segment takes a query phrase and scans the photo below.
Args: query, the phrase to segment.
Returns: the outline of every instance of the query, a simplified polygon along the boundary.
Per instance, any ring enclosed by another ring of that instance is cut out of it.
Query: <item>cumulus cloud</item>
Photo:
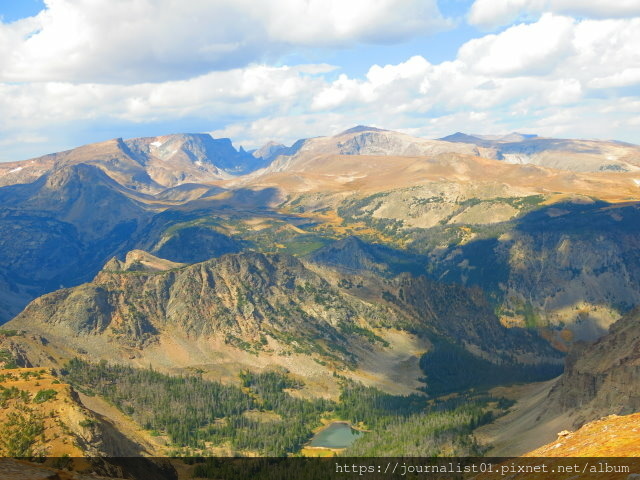
[[[186,80],[128,85],[91,83],[77,84],[66,82],[44,82],[29,84],[0,84],[0,108],[5,114],[0,119],[0,129],[10,129],[17,125],[24,127],[43,125],[53,122],[78,121],[95,118],[113,118],[131,122],[157,121],[166,118],[177,118],[191,116],[257,115],[276,111],[288,111],[310,100],[311,92],[318,90],[325,82],[314,75],[306,74],[308,70],[315,70],[313,64],[297,67],[271,67],[259,65],[253,65],[245,68],[219,72],[213,72]]]
[[[302,47],[346,47],[365,42],[376,44],[394,42],[434,32],[447,27],[448,23],[439,12],[436,0],[351,0],[347,2],[336,0],[262,0],[258,2],[247,0],[154,0],[45,0],[46,8],[35,16],[7,24],[0,23],[0,81],[60,81],[113,83],[168,80],[193,77],[210,71],[237,68]]]
[[[560,61],[573,53],[573,47],[571,41],[574,29],[574,21],[570,18],[545,14],[538,22],[531,24],[523,24],[511,27],[499,35],[490,35],[469,41],[460,49],[458,58],[475,70],[481,73],[503,75],[518,75],[536,72],[542,74],[552,71]]]
[[[475,0],[468,14],[469,23],[485,29],[493,29],[508,24],[521,16],[541,14],[545,12],[570,15],[580,17],[598,19],[621,18],[640,15],[640,3],[636,0],[617,0],[613,2],[604,2],[600,0]]]

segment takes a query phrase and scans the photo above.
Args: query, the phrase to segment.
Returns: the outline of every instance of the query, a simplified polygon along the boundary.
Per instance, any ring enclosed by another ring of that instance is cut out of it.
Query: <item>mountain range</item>
[[[0,349],[23,366],[48,368],[62,376],[73,359],[155,369],[167,375],[200,375],[208,381],[238,384],[245,372],[286,374],[300,398],[344,402],[348,385],[360,385],[401,398],[461,394],[519,382],[546,381],[532,398],[519,398],[513,411],[494,423],[513,436],[534,429],[541,431],[538,445],[524,442],[517,455],[549,441],[555,427],[574,428],[605,415],[638,412],[637,331],[640,296],[640,147],[620,142],[556,139],[514,133],[502,136],[456,134],[433,141],[374,127],[358,126],[333,136],[302,139],[289,146],[272,143],[250,152],[207,134],[181,134],[102,142],[25,161],[0,164],[0,324]],[[545,413],[522,419],[527,410]],[[565,374],[559,376],[566,352]]]

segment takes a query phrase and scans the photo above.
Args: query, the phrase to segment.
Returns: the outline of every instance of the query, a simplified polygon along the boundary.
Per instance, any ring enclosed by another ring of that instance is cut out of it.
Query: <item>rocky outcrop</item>
[[[163,186],[174,186],[182,183],[223,178],[233,175],[245,174],[265,165],[265,160],[255,157],[241,148],[237,151],[229,138],[215,139],[208,134],[174,134],[158,137],[138,138],[124,141],[126,145],[134,155],[143,162],[152,178]]]
[[[558,439],[554,442],[550,443],[524,455],[526,457],[640,457],[640,431],[638,427],[640,420],[640,414],[636,413],[624,416],[612,415],[587,423],[577,430],[572,432],[566,430],[558,433]],[[630,474],[629,479],[636,478]]]

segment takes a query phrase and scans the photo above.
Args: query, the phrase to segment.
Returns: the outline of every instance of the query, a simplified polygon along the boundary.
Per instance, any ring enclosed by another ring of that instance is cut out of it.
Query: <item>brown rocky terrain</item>
[[[39,368],[0,369],[0,397],[3,405],[0,411],[0,423],[3,433],[0,443],[0,455],[10,457],[26,457],[31,456],[66,457],[137,456],[150,453],[141,445],[132,441],[115,428],[105,417],[90,410],[82,402],[77,392],[69,385],[51,374],[50,370]]]
[[[500,281],[506,324],[526,325],[526,319],[519,312],[529,303],[545,325],[575,325],[585,314],[589,321],[576,338],[594,338],[620,315],[620,306],[637,304],[636,289],[614,288],[598,296],[601,286],[612,285],[612,279],[596,278],[590,273],[608,267],[598,263],[575,274],[566,290],[533,295],[519,287],[535,280],[534,272],[559,265],[561,270],[545,276],[544,283],[563,290],[572,259],[548,262],[543,266],[522,264],[517,258],[546,259],[549,255],[535,251],[538,239],[521,238],[506,224],[515,225],[525,213],[548,204],[564,204],[547,211],[561,218],[573,209],[564,207],[598,199],[615,203],[610,215],[628,224],[621,206],[639,199],[638,176],[630,169],[574,172],[568,164],[555,169],[528,164],[510,164],[498,158],[496,146],[543,141],[545,155],[557,151],[560,158],[572,147],[578,155],[634,159],[634,146],[608,142],[559,141],[521,136],[486,140],[482,146],[469,142],[418,139],[401,133],[358,126],[335,136],[306,139],[286,148],[272,146],[251,155],[234,149],[228,140],[188,134],[102,142],[32,160],[0,165],[0,184],[7,185],[0,192],[0,232],[5,240],[0,249],[7,262],[0,270],[0,322],[14,317],[29,300],[53,289],[89,280],[109,258],[139,247],[178,262],[201,261],[221,253],[239,251],[255,240],[227,225],[227,232],[235,232],[233,240],[221,237],[220,220],[231,223],[246,215],[254,218],[284,216],[294,229],[303,223],[320,225],[295,231],[333,238],[351,234],[431,255],[435,264],[450,272],[448,280],[465,283],[478,269],[471,258],[456,258],[458,246],[505,232],[503,254],[512,260],[507,267],[513,275]],[[585,243],[561,238],[552,250],[584,251]],[[262,240],[263,245],[281,243],[275,238]],[[187,255],[206,243],[200,255]],[[606,153],[613,146],[627,153]],[[268,168],[250,172],[272,160]],[[453,269],[446,258],[456,262]]]
[[[528,457],[640,457],[640,414],[636,413],[624,416],[612,415],[596,420],[587,423],[574,432],[565,431],[559,432],[557,440],[524,455]]]
[[[0,185],[29,183],[56,168],[80,164],[87,164],[96,166],[117,182],[133,190],[148,193],[158,193],[166,188],[184,184],[218,180],[228,178],[233,174],[243,173],[261,166],[260,160],[243,151],[237,151],[228,139],[214,139],[206,134],[179,134],[126,140],[115,139],[83,146],[70,150],[20,162],[4,163],[0,165]]]
[[[492,152],[495,158],[508,163],[524,164],[525,163],[579,172],[600,171],[637,171],[640,167],[640,152],[637,146],[622,142],[606,141],[559,139],[540,137],[536,135],[525,135],[514,133],[502,136],[482,135],[470,135],[458,133],[439,139],[451,142],[476,145]]]
[[[4,456],[63,456],[78,457],[88,455],[98,455],[103,449],[98,420],[79,403],[77,395],[68,384],[62,383],[47,370],[38,368],[23,368],[17,369],[0,370],[0,389],[3,404],[0,410],[0,421],[3,433],[0,448],[0,453]]]
[[[142,475],[154,474],[157,479],[176,478],[172,467],[140,459],[130,466],[111,463],[107,458],[148,456],[160,453],[134,433],[131,428],[123,428],[121,421],[113,422],[109,417],[88,408],[84,402],[95,403],[93,399],[79,394],[71,386],[52,374],[49,369],[37,368],[0,368],[0,457],[0,477],[4,479],[39,479],[80,480],[91,474],[91,478],[128,478],[132,479],[149,478]],[[18,457],[47,458],[46,462],[32,463],[10,459],[5,457]]]

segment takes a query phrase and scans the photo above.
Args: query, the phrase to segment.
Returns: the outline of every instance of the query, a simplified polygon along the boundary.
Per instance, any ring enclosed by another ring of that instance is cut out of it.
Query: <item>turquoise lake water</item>
[[[331,448],[345,448],[351,445],[362,433],[352,428],[349,424],[341,422],[335,422],[319,432],[313,437],[309,446]]]

